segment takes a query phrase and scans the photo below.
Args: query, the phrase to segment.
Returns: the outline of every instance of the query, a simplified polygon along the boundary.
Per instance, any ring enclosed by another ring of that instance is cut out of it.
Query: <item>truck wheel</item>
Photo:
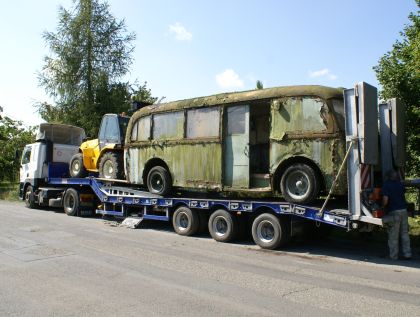
[[[65,193],[64,195],[63,204],[64,212],[69,216],[77,216],[79,213],[80,206],[80,202],[79,193],[73,188],[68,188]]]
[[[264,249],[275,249],[281,246],[286,245],[290,238],[290,232],[289,227],[286,221],[268,213],[260,214],[253,222],[252,227],[252,236],[255,243],[259,246]]]
[[[281,191],[284,198],[289,202],[301,204],[309,203],[315,199],[318,195],[319,189],[319,184],[316,173],[313,168],[308,165],[300,163],[298,163],[290,166],[286,169],[281,178],[280,185]]]
[[[173,215],[172,221],[175,232],[180,235],[187,236],[193,235],[198,232],[199,226],[199,217],[197,211],[189,209],[190,208],[182,206],[177,208]]]
[[[28,185],[25,191],[24,198],[25,200],[25,204],[27,208],[33,209],[36,207],[34,191],[33,192],[33,187],[30,185]]]
[[[99,177],[107,179],[123,179],[123,161],[121,153],[106,152],[101,156],[99,163]]]
[[[164,195],[170,192],[172,186],[172,182],[171,177],[168,170],[161,166],[154,166],[149,172],[147,178],[147,185],[149,192],[155,194],[160,195]]]
[[[83,161],[83,154],[79,153],[74,155],[73,156],[70,161],[69,168],[69,173],[71,177],[76,178],[81,178],[86,177],[88,173],[84,166]]]
[[[231,241],[236,238],[239,229],[237,220],[232,214],[225,210],[221,209],[212,213],[209,219],[208,226],[209,232],[213,239],[219,242],[227,242]]]

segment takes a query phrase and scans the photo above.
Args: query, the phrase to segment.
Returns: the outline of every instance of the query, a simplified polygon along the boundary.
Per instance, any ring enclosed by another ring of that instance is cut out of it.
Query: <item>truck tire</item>
[[[180,235],[187,236],[193,235],[198,232],[200,222],[199,221],[199,217],[197,211],[189,209],[188,207],[182,206],[175,210],[173,215],[172,220],[173,227],[176,233]]]
[[[172,186],[172,182],[171,177],[169,171],[165,168],[161,166],[154,166],[149,172],[147,178],[147,185],[149,192],[155,194],[160,195],[164,195],[170,192]]]
[[[283,197],[289,202],[300,204],[306,204],[312,202],[318,195],[320,186],[319,185],[319,181],[317,179],[317,175],[313,168],[306,164],[301,163],[293,164],[286,169],[282,175],[280,183],[280,187]]]
[[[30,209],[34,209],[36,207],[34,191],[33,192],[33,187],[30,185],[29,184],[26,188],[24,195],[25,205],[26,207]]]
[[[99,177],[107,179],[123,179],[123,162],[122,153],[105,152],[101,157],[99,163]]]
[[[209,219],[208,226],[209,232],[213,239],[219,242],[228,242],[233,240],[236,238],[239,231],[239,227],[237,219],[233,215],[227,211],[222,209],[219,209],[212,213]]]
[[[272,250],[285,245],[289,242],[290,238],[290,232],[288,224],[285,219],[281,219],[269,213],[265,213],[260,215],[253,221],[252,228],[252,236],[255,243],[259,246],[264,249],[270,249]]]
[[[65,192],[63,200],[63,208],[65,213],[69,216],[76,216],[79,214],[80,206],[80,200],[79,193],[73,188],[68,188]]]
[[[83,161],[83,155],[80,153],[76,153],[78,154],[73,155],[70,161],[69,166],[69,173],[72,178],[83,178],[87,176],[88,175],[87,171],[84,166]]]

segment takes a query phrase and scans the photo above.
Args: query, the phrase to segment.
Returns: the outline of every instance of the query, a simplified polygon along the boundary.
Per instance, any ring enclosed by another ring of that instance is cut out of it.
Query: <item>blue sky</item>
[[[126,79],[148,82],[148,86],[156,97],[165,96],[167,101],[211,94],[220,92],[253,89],[257,79],[262,80],[265,87],[301,84],[318,84],[336,87],[352,87],[355,82],[362,81],[378,85],[372,68],[383,54],[389,50],[408,20],[408,14],[416,9],[415,0],[320,0],[316,1],[302,0],[289,1],[277,0],[224,0],[203,1],[181,0],[175,1],[109,0],[111,11],[118,19],[125,19],[128,30],[137,33],[136,49],[133,56],[135,60]],[[42,122],[32,105],[37,101],[50,100],[38,85],[36,73],[43,66],[43,56],[49,53],[41,34],[44,30],[53,31],[57,24],[57,10],[59,6],[70,7],[72,0],[20,0],[8,1],[2,0],[0,6],[0,36],[2,44],[0,52],[0,104],[4,109],[4,114],[32,125]]]

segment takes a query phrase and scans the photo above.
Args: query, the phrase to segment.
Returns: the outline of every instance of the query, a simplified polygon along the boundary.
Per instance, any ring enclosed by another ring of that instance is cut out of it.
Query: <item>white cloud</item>
[[[314,78],[324,77],[330,79],[330,80],[334,80],[337,79],[337,76],[331,72],[328,68],[324,68],[319,70],[313,71],[309,71],[309,77]]]
[[[218,84],[221,88],[241,88],[245,85],[243,81],[236,72],[232,69],[227,69],[222,72],[221,73],[216,75],[216,80]]]
[[[172,24],[174,25],[169,25],[169,32],[174,35],[176,40],[183,41],[190,41],[192,38],[192,33],[188,31],[187,30],[183,25],[177,22],[178,23]]]

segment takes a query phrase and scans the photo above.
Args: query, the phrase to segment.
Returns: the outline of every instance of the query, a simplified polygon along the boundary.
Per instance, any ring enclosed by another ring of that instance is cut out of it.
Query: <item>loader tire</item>
[[[124,179],[123,174],[124,176],[123,169],[123,162],[122,153],[105,152],[101,157],[99,163],[99,177],[107,179]]]
[[[76,153],[71,159],[69,165],[69,173],[72,178],[83,178],[87,176],[88,175],[87,171],[84,166],[83,161],[83,155],[80,153]]]

